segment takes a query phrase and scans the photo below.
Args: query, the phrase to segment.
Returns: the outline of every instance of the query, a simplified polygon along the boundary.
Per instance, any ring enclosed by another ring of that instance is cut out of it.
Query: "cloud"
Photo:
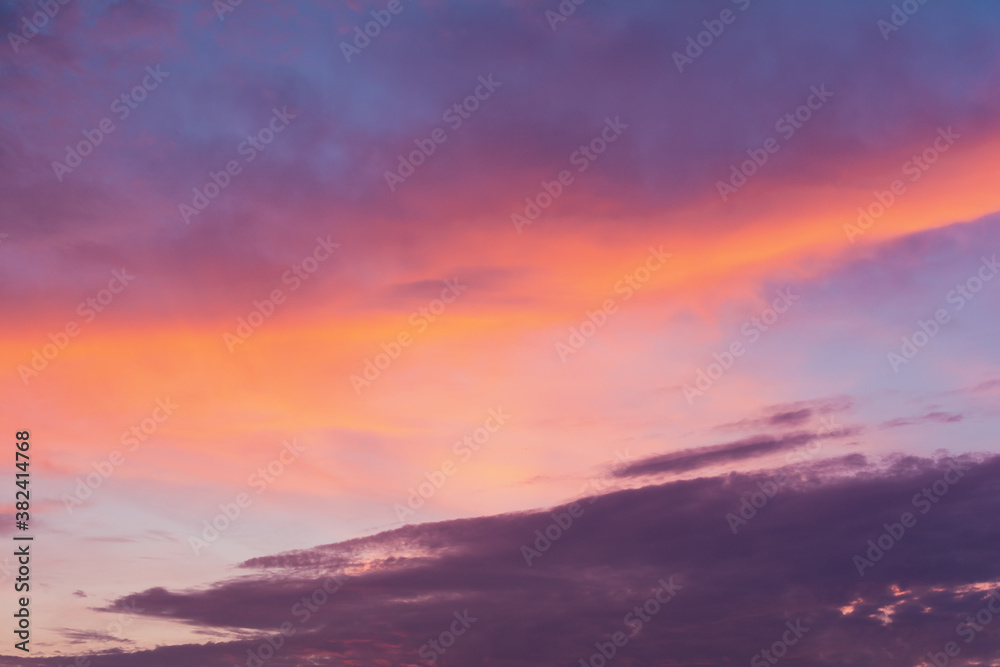
[[[741,664],[782,637],[786,622],[799,622],[809,630],[788,656],[803,665],[855,665],[914,664],[955,636],[956,623],[978,610],[1000,577],[1000,496],[997,485],[1000,457],[965,456],[951,462],[906,456],[871,463],[856,455],[799,468],[736,536],[725,519],[767,476],[737,475],[681,481],[612,493],[582,504],[575,520],[528,567],[521,551],[558,516],[568,515],[568,508],[410,526],[370,537],[246,562],[244,576],[199,590],[171,591],[156,587],[130,597],[148,615],[201,627],[255,632],[253,640],[164,647],[132,654],[101,654],[99,665],[159,667],[193,661],[205,666],[240,664],[286,621],[296,630],[266,664],[282,667],[304,664],[408,664],[421,662],[419,647],[449,628],[456,610],[477,620],[443,657],[441,664],[551,665],[576,663],[620,630],[632,637],[619,656],[623,664]],[[904,512],[914,513],[917,522],[861,577],[853,561]],[[635,611],[671,576],[681,587],[672,603],[635,629]],[[306,620],[296,604],[312,597],[326,579],[343,572],[342,586],[319,602]],[[917,510],[912,498],[948,475],[953,483],[926,514]],[[989,638],[961,647],[965,660],[986,659],[997,634],[990,628]],[[23,661],[27,664],[56,665],[55,659]],[[948,472],[957,463],[961,478]]]
[[[861,432],[857,427],[821,433],[802,432],[778,436],[757,436],[726,444],[689,449],[646,458],[631,464],[615,472],[616,477],[633,477],[663,473],[680,473],[720,464],[726,464],[747,459],[760,457],[800,447],[820,437],[827,438],[842,438],[851,436]],[[802,421],[801,413],[812,414],[807,410],[779,413],[768,420],[769,422],[787,420]]]
[[[776,404],[764,407],[759,417],[732,422],[718,426],[716,430],[751,430],[769,428],[792,428],[804,426],[812,417],[846,413],[854,406],[853,400],[846,396],[836,396],[820,399]]]
[[[967,393],[972,394],[992,392],[994,390],[1000,387],[1000,378],[994,378],[983,382],[982,382],[970,388],[961,390],[957,393]]]
[[[1000,99],[989,82],[997,47],[991,40],[998,16],[990,5],[969,3],[956,10],[928,6],[887,49],[864,2],[754,4],[684,74],[676,71],[671,56],[712,17],[699,6],[647,2],[582,8],[554,35],[541,8],[513,0],[470,7],[458,0],[412,4],[354,63],[345,63],[332,25],[346,38],[369,14],[320,3],[282,14],[273,7],[240,5],[238,19],[218,22],[214,12],[150,3],[100,3],[84,9],[67,4],[52,21],[50,34],[33,39],[20,54],[0,53],[5,70],[4,126],[0,129],[3,212],[11,239],[36,266],[73,268],[42,273],[65,288],[125,257],[167,274],[195,300],[206,300],[205,285],[220,269],[240,284],[266,282],[309,237],[325,232],[356,241],[352,247],[402,249],[437,243],[463,228],[493,231],[514,211],[599,131],[606,117],[620,116],[630,129],[548,212],[549,224],[579,231],[613,217],[616,227],[647,234],[650,219],[685,230],[685,217],[665,214],[710,202],[696,217],[708,236],[740,222],[714,211],[716,179],[771,134],[777,119],[802,104],[811,86],[826,83],[836,93],[822,119],[796,135],[754,183],[763,191],[813,185],[856,188],[862,172],[884,178],[883,154],[919,149],[944,121],[985,137],[998,130]],[[177,208],[237,153],[240,141],[263,126],[275,104],[301,110],[293,125],[186,227]],[[447,127],[442,113],[471,92],[479,76],[493,73],[503,85],[390,197],[383,174],[436,127]],[[59,183],[50,166],[105,115],[116,121],[116,129],[79,168]],[[145,65],[162,63],[171,76],[132,115],[119,121],[108,104],[141,81]],[[13,270],[5,275],[2,294],[26,305],[37,299],[37,275]],[[14,29],[29,5],[4,16]]]
[[[93,642],[111,642],[129,644],[134,644],[132,640],[117,637],[109,632],[89,631],[83,631],[66,628],[56,630],[60,635],[73,644],[79,644]]]
[[[965,417],[962,414],[939,411],[935,411],[919,416],[903,418],[897,418],[881,423],[878,428],[887,429],[929,423],[954,423],[962,421]]]

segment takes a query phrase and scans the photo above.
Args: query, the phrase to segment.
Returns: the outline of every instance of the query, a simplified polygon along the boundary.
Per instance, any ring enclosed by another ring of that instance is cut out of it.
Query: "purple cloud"
[[[788,661],[809,666],[915,664],[955,636],[956,624],[982,606],[1000,575],[1000,546],[994,537],[1000,527],[999,456],[932,460],[903,456],[875,463],[856,455],[789,470],[789,481],[760,508],[750,524],[733,536],[725,519],[767,476],[734,474],[619,491],[581,504],[582,512],[529,568],[520,547],[537,542],[535,530],[570,512],[573,505],[552,510],[410,526],[379,535],[246,562],[244,576],[198,590],[176,591],[154,588],[130,597],[146,615],[202,627],[255,633],[252,639],[91,656],[95,665],[159,667],[193,662],[208,667],[243,663],[269,641],[282,644],[265,663],[282,667],[305,664],[419,664],[421,647],[448,630],[458,611],[476,620],[440,659],[442,665],[492,664],[527,665],[575,664],[620,630],[630,638],[618,657],[622,664],[743,664],[781,638],[788,622],[808,629],[789,653]],[[908,511],[917,519],[861,576],[854,560]],[[679,588],[674,599],[643,621],[637,611],[671,576]],[[989,627],[984,638],[961,648],[965,660],[986,660],[999,636]],[[334,576],[343,577],[327,596],[315,595]],[[21,661],[41,665],[63,664],[65,659]],[[283,622],[295,632],[280,636]]]

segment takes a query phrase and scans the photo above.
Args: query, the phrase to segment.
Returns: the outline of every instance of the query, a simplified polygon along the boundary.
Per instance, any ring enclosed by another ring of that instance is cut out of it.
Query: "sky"
[[[668,2],[395,0],[316,2],[0,0],[0,325],[0,421],[8,434],[30,431],[30,531],[17,529],[13,465],[2,476],[0,540],[31,534],[30,643],[22,651],[10,627],[0,648],[0,666],[578,665],[1000,665],[998,531],[1000,267],[1000,8],[994,2],[726,0]],[[0,557],[3,615],[17,611],[14,547]]]

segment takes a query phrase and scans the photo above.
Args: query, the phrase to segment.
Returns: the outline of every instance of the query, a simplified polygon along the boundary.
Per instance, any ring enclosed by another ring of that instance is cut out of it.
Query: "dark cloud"
[[[67,628],[56,630],[60,635],[73,644],[81,644],[94,641],[103,642],[110,642],[128,644],[133,644],[133,641],[121,638],[107,632],[91,631],[83,631]]]
[[[244,576],[200,590],[176,591],[154,588],[130,597],[146,615],[212,629],[255,633],[252,640],[166,647],[135,653],[91,656],[94,667],[246,664],[248,655],[287,621],[296,630],[266,664],[270,666],[420,664],[419,647],[449,628],[457,611],[476,619],[437,665],[576,665],[616,632],[631,633],[625,615],[655,594],[662,578],[682,586],[674,599],[633,634],[615,661],[621,665],[746,665],[755,654],[782,638],[788,621],[809,629],[787,656],[788,665],[916,665],[956,636],[956,625],[982,607],[1000,574],[1000,457],[963,457],[951,462],[904,456],[874,464],[857,455],[794,469],[734,535],[727,518],[773,477],[735,474],[618,491],[580,504],[570,525],[527,566],[522,548],[533,545],[557,518],[565,525],[572,505],[550,510],[410,526],[374,536],[245,562]],[[917,521],[861,576],[854,561],[906,511]],[[996,651],[1000,634],[995,623],[961,648],[963,661],[985,660]],[[318,595],[324,580],[343,572],[342,587],[325,597]],[[922,514],[915,500],[925,489],[939,498]],[[308,619],[295,611],[304,598],[316,601]],[[40,665],[65,664],[65,659],[20,661]]]
[[[856,428],[849,428],[817,433],[803,432],[777,436],[766,435],[753,437],[726,444],[689,449],[646,458],[630,464],[614,473],[618,477],[633,477],[664,473],[680,473],[715,465],[732,463],[738,461],[769,455],[797,448],[819,439],[834,439],[854,436],[860,431]],[[783,415],[791,415],[790,419],[801,419],[797,412],[776,414],[779,422]]]
[[[769,424],[773,426],[799,426],[808,420],[813,414],[811,410],[807,409],[801,409],[788,412],[782,412],[774,415],[769,419]]]

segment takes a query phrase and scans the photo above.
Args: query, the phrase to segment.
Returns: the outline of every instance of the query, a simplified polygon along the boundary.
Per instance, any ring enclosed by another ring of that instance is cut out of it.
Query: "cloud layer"
[[[124,599],[148,616],[174,619],[201,627],[248,633],[246,641],[160,648],[127,656],[92,656],[96,665],[177,665],[191,659],[207,667],[242,662],[270,636],[282,645],[267,665],[421,663],[418,651],[451,627],[455,612],[475,620],[440,658],[440,664],[548,665],[577,663],[618,631],[630,638],[617,660],[626,665],[743,664],[784,637],[787,621],[806,630],[789,652],[789,659],[806,666],[916,664],[956,637],[956,625],[985,606],[1000,584],[996,543],[999,458],[983,456],[933,460],[908,457],[879,462],[854,456],[786,470],[787,478],[762,505],[752,496],[773,482],[772,475],[732,475],[683,481],[608,494],[553,510],[413,526],[367,538],[252,560],[243,565],[246,575],[199,590],[177,591],[154,588]],[[972,642],[961,641],[962,660],[984,660],[993,654],[999,634],[991,624]],[[754,513],[734,536],[726,515],[744,513],[742,499],[752,499]],[[664,585],[674,584],[676,596],[666,605],[648,603]],[[886,523],[896,532],[884,554],[872,552],[869,540],[886,545]],[[915,524],[898,532],[902,514],[915,515]],[[282,639],[277,629],[287,622],[295,630]],[[540,549],[528,566],[524,546]],[[859,570],[855,557],[876,559]],[[574,515],[568,528],[549,528]]]

